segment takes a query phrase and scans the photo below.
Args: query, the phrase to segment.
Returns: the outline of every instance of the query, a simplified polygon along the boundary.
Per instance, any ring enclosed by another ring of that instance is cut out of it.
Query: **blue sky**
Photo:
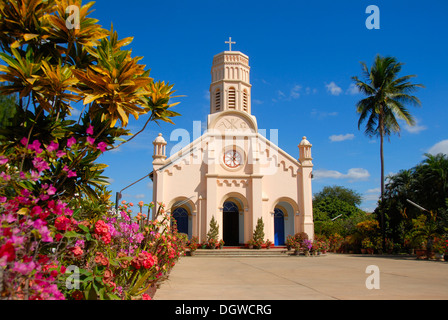
[[[351,76],[361,75],[360,60],[370,66],[376,54],[395,56],[401,62],[405,63],[401,74],[416,74],[415,82],[427,86],[416,93],[422,102],[422,108],[409,107],[417,120],[417,126],[410,128],[403,124],[401,136],[392,136],[389,143],[385,144],[385,174],[413,167],[422,160],[424,152],[448,152],[448,132],[446,124],[448,117],[448,18],[448,4],[447,0],[410,1],[350,0],[332,1],[214,1],[209,0],[137,1],[98,0],[90,17],[97,18],[102,26],[109,28],[112,22],[120,38],[134,36],[131,46],[134,56],[144,56],[142,63],[147,65],[153,78],[175,84],[176,93],[185,96],[176,100],[182,102],[174,109],[183,115],[174,119],[176,125],[162,123],[149,125],[145,132],[117,150],[105,154],[98,160],[109,165],[105,174],[111,178],[111,190],[118,191],[152,171],[153,140],[160,131],[168,141],[167,152],[179,141],[169,141],[170,134],[177,128],[187,129],[192,136],[193,121],[201,121],[204,129],[209,109],[209,92],[211,63],[214,55],[229,49],[225,42],[230,36],[236,43],[231,49],[248,54],[251,68],[252,100],[252,114],[257,117],[258,127],[264,129],[278,129],[278,145],[297,159],[299,154],[297,146],[304,134],[313,145],[312,151],[314,167],[313,191],[318,192],[326,185],[341,185],[355,190],[365,197],[361,207],[368,210],[374,210],[379,195],[380,179],[379,141],[367,138],[357,126],[356,102],[363,97],[351,88]],[[148,178],[123,191],[125,199],[134,202],[152,200],[152,184]],[[370,15],[365,12],[368,5],[376,5],[380,10],[380,30],[368,30],[364,22]],[[145,116],[138,121],[131,121],[129,127],[134,133],[144,124]]]

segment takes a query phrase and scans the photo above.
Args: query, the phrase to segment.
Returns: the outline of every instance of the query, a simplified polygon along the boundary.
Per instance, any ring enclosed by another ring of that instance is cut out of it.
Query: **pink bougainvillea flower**
[[[142,293],[142,300],[151,300],[151,298],[148,294],[144,293],[143,295]]]
[[[7,265],[2,263],[6,262],[9,262],[14,261],[15,257],[15,252],[14,247],[12,241],[8,241],[7,243],[0,247],[0,266],[2,266]]]
[[[52,151],[58,150],[59,146],[59,144],[52,141],[50,144],[51,145],[48,145],[46,150],[51,152]]]
[[[31,177],[30,175],[31,180],[36,181],[38,180],[40,176],[39,177],[39,173],[33,170],[31,170]]]
[[[45,170],[49,169],[49,166],[47,162],[41,158],[37,157],[32,160],[32,162],[35,168],[37,169],[39,173]]]
[[[60,158],[66,155],[66,152],[62,150],[58,150],[56,154],[57,157]]]
[[[86,138],[88,144],[93,145],[95,141],[95,138],[89,137]]]
[[[33,271],[36,267],[36,265],[34,261],[27,263],[18,262],[16,261],[12,270],[16,272],[20,273],[24,275],[27,275]]]
[[[93,131],[94,127],[91,125],[90,124],[86,131],[87,134],[92,135],[93,135],[94,132]]]
[[[99,142],[101,143],[98,143],[97,148],[99,150],[101,150],[101,152],[105,152],[107,147],[107,143],[103,142]]]
[[[0,165],[6,164],[8,162],[8,158],[4,157],[5,156],[0,156]]]
[[[73,254],[75,258],[77,258],[81,256],[82,256],[83,252],[83,250],[78,246],[74,246],[76,247],[73,247],[69,249]]]
[[[44,151],[40,148],[41,144],[38,140],[34,140],[33,143],[28,145],[28,149],[32,150],[36,152],[38,154],[43,152]]]
[[[56,193],[56,189],[55,187],[51,185],[48,189],[47,192],[48,195],[54,195]]]
[[[72,137],[68,139],[67,142],[67,147],[71,147],[72,145],[77,143],[76,139],[73,137]]]
[[[60,216],[56,218],[54,225],[58,231],[59,230],[64,231],[68,229],[70,225],[71,221],[70,219],[64,216]]]
[[[26,146],[28,142],[28,139],[25,137],[23,137],[20,141],[20,143],[24,146]]]
[[[1,172],[0,174],[0,178],[1,178],[6,181],[8,181],[12,178],[11,177],[10,175],[5,173],[6,172]]]
[[[75,177],[77,176],[76,172],[71,170],[69,170],[67,176],[68,178]]]

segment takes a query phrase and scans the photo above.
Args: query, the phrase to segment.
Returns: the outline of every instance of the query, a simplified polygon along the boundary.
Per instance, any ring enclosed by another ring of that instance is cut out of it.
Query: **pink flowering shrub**
[[[185,239],[179,236],[169,217],[164,216],[163,208],[159,213],[159,220],[151,221],[140,212],[135,218],[126,210],[131,203],[121,205],[118,213],[114,212],[111,204],[96,212],[84,204],[82,209],[75,206],[71,207],[69,202],[62,197],[65,188],[54,183],[62,177],[55,177],[49,172],[57,166],[61,168],[66,180],[76,179],[77,174],[66,161],[70,151],[91,147],[87,142],[83,145],[68,138],[65,148],[59,148],[57,141],[44,146],[36,140],[30,144],[23,139],[15,154],[0,156],[0,271],[0,295],[9,299],[145,299],[152,297],[147,293],[150,288],[166,278],[169,271],[185,250]],[[76,286],[68,287],[66,282],[71,280],[72,273],[65,273],[69,267],[77,267],[79,282]],[[24,157],[31,159],[32,167],[28,170],[18,170],[19,165]],[[144,204],[139,203],[140,210]]]
[[[168,273],[185,250],[186,241],[178,235],[176,226],[171,224],[170,218],[165,216],[159,221],[151,221],[147,219],[142,219],[142,214],[133,217],[126,211],[128,204],[124,203],[119,208],[118,214],[111,209],[99,220],[92,224],[83,221],[78,224],[79,232],[78,236],[85,239],[69,249],[69,253],[64,258],[65,264],[75,265],[82,269],[81,288],[67,291],[66,295],[74,299],[144,299],[150,297],[146,292],[153,286],[166,278]],[[77,256],[75,252],[84,252]]]

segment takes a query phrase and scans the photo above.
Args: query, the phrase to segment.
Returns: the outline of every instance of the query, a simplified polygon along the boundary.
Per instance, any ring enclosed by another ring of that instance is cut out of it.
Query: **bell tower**
[[[226,111],[241,111],[251,114],[251,86],[249,78],[250,67],[248,62],[249,60],[248,56],[238,51],[232,51],[232,46],[235,42],[230,39],[225,42],[229,44],[229,51],[225,51],[214,56],[211,72],[212,80],[210,87],[210,114]]]

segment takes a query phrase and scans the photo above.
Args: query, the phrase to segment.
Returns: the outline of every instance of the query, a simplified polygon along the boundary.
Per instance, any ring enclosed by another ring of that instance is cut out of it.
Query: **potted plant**
[[[225,243],[223,239],[221,239],[218,244],[220,250],[221,249],[222,249]]]
[[[188,242],[187,246],[189,250],[185,253],[190,256],[193,256],[196,250],[198,249],[199,245],[198,241],[198,237],[192,237],[192,239]]]
[[[254,243],[253,239],[250,239],[247,243],[247,245],[249,249],[253,249],[254,245]]]
[[[268,238],[265,243],[266,247],[266,249],[269,249],[271,247],[272,243]]]
[[[312,248],[313,245],[311,240],[307,239],[304,239],[302,242],[302,249],[305,255],[306,256],[310,256],[310,252]]]
[[[263,244],[263,240],[261,239],[258,239],[254,240],[254,248],[257,249],[261,249]]]
[[[329,247],[328,242],[327,240],[322,240],[320,244],[320,253],[322,254],[326,254],[327,252]]]
[[[286,242],[285,243],[288,251],[292,249],[293,247],[294,249],[295,243],[295,238],[293,236],[289,235],[288,235],[286,239]]]
[[[314,241],[312,244],[310,251],[311,254],[314,255],[318,255],[320,251],[320,245],[319,241]]]
[[[293,250],[293,255],[299,255],[301,250],[301,245],[298,241],[294,241],[293,246],[294,252]]]

